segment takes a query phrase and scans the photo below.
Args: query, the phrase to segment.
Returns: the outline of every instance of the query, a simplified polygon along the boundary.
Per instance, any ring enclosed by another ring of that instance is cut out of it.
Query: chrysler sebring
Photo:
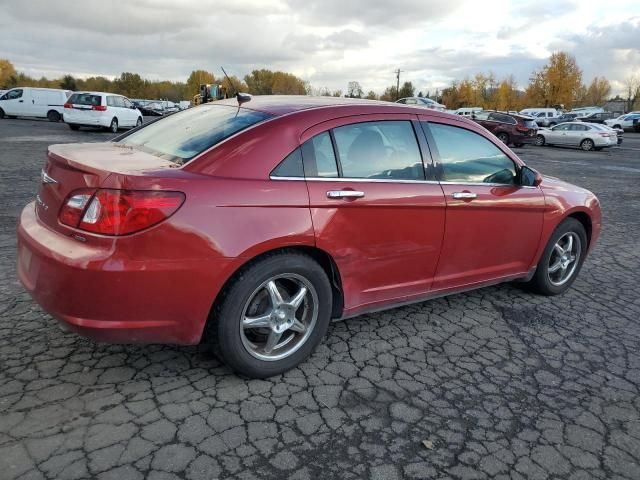
[[[570,287],[600,233],[601,215],[597,198],[589,191],[537,173],[483,127],[463,117],[400,104],[335,98],[264,96],[241,96],[192,108],[131,131],[107,143],[50,145],[35,201],[24,208],[18,226],[18,275],[33,298],[67,328],[100,341],[193,344],[207,342],[236,371],[251,377],[268,377],[288,370],[307,358],[325,335],[332,320],[508,281],[521,281],[543,295],[558,295]]]

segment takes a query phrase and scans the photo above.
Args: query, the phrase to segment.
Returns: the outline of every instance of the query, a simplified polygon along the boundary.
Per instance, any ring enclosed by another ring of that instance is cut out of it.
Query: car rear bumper
[[[69,109],[65,109],[63,113],[63,120],[65,123],[77,125],[89,126],[108,127],[110,124],[110,119],[104,115],[100,115],[98,114],[103,112],[86,112],[81,110]],[[99,113],[96,115],[93,113]]]
[[[201,260],[165,260],[137,262],[119,250],[117,240],[112,241],[110,248],[92,246],[60,233],[51,230],[39,221],[32,202],[22,212],[18,226],[18,241],[17,270],[20,281],[38,304],[59,321],[64,328],[99,341],[119,343],[155,343],[198,344],[213,301],[232,260],[221,258],[214,263]]]

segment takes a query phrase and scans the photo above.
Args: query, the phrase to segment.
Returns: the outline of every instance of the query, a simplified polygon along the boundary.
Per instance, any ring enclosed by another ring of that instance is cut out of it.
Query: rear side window
[[[291,153],[272,171],[271,176],[274,177],[288,177],[293,178],[304,177],[304,172],[301,152],[299,147]]]
[[[203,105],[198,107],[185,110],[166,117],[158,121],[151,123],[123,138],[118,143],[136,148],[162,157],[175,162],[182,164],[236,133],[253,125],[271,118],[267,113],[226,105]]]
[[[424,180],[424,170],[422,166],[422,159],[415,134],[411,122],[407,121],[382,121],[378,122],[369,122],[347,125],[333,130],[343,177],[350,178]]]
[[[491,142],[479,134],[465,129],[448,125],[429,123],[427,127],[432,133],[440,159],[442,171],[442,181],[458,183],[477,183],[514,184],[516,179],[516,170],[513,161]]]
[[[74,93],[69,97],[68,102],[72,104],[81,105],[93,106],[97,106],[101,105],[101,96],[97,95],[81,93]]]
[[[305,173],[307,177],[317,177],[334,178],[338,177],[338,169],[331,138],[329,132],[324,132],[308,140],[302,146],[302,153],[305,163]]]

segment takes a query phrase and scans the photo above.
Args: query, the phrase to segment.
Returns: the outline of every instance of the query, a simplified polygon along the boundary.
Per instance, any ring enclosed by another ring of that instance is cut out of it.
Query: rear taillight
[[[520,125],[516,125],[515,129],[520,132],[521,132],[525,133],[529,131],[529,128],[525,126]]]
[[[68,197],[61,210],[59,216],[60,222],[68,226],[77,227],[80,222],[83,213],[88,203],[95,192],[95,189],[85,189],[83,190],[76,190]]]
[[[600,136],[605,137],[609,137],[612,136],[608,133],[600,133]]]
[[[180,192],[154,191],[135,191],[102,189],[92,194],[85,191],[76,191],[72,193],[61,210],[60,215],[60,221],[66,225],[86,231],[107,235],[124,235],[133,233],[155,225],[168,218],[180,208],[185,198],[184,194]],[[85,199],[87,193],[89,198]]]
[[[73,105],[71,103],[67,102],[64,104],[64,108],[67,109],[72,109],[73,107]]]
[[[95,111],[105,111],[107,110],[107,106],[99,105],[93,105],[91,109]]]

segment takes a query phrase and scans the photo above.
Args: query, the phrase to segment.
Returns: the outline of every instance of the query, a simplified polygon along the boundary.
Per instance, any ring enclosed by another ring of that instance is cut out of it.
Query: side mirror
[[[523,186],[528,186],[537,187],[542,183],[543,179],[540,173],[533,169],[527,166],[522,166],[520,170],[520,184]]]

